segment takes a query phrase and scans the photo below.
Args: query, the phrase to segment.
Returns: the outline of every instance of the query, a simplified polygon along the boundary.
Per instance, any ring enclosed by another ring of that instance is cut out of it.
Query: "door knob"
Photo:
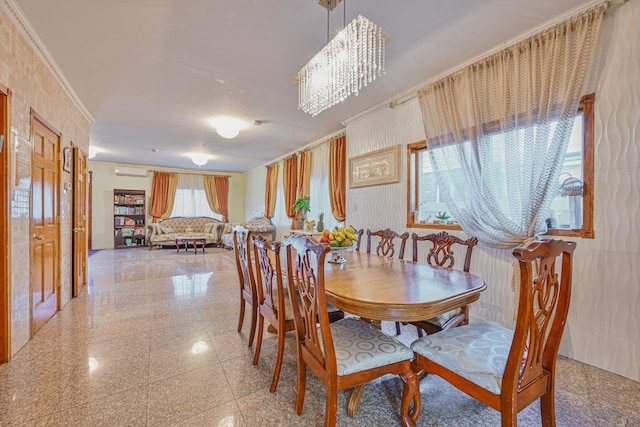
[[[82,230],[79,228],[73,228],[73,232],[76,233],[80,232]]]

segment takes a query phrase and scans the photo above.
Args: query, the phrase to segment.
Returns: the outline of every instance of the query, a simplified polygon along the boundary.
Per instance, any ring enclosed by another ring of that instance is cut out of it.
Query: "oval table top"
[[[344,254],[347,264],[325,263],[325,288],[328,302],[341,310],[367,319],[408,322],[429,319],[478,300],[480,293],[486,289],[486,285],[480,277],[463,271],[430,266],[428,264],[390,258],[364,252],[355,251]]]

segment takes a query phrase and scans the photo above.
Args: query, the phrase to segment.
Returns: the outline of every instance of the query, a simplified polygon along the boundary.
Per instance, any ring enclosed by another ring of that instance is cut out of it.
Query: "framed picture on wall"
[[[349,158],[349,187],[353,188],[399,182],[400,180],[400,144]]]
[[[71,171],[71,148],[66,146],[63,150],[63,170],[70,173]]]

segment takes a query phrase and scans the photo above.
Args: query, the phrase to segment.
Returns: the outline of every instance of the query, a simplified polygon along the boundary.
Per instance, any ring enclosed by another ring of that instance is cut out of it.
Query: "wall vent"
[[[116,167],[115,170],[115,175],[120,176],[146,177],[147,173],[146,169],[127,167]]]

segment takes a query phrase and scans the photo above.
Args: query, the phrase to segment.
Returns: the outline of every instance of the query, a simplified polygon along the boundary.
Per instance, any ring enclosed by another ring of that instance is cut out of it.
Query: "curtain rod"
[[[228,177],[233,177],[230,175],[222,175],[203,173],[200,174],[194,173],[172,172],[170,171],[155,170],[149,169],[150,172],[157,173],[166,173],[171,174],[186,175],[201,176],[205,176]]]
[[[423,88],[428,86],[446,76],[452,74],[456,71],[462,69],[467,66],[491,55],[491,51],[484,55],[477,57],[457,68],[448,71],[435,77],[420,87],[416,91],[400,97],[388,104],[388,108],[392,109],[405,103],[417,97],[417,92]],[[596,7],[597,4],[588,6],[580,12],[571,14],[562,18],[556,22],[543,28],[539,28],[533,32],[525,35],[505,44],[506,47],[512,46],[525,39],[531,37],[540,32],[559,24],[564,21],[587,11],[592,7]],[[622,6],[630,0],[608,0],[600,4],[603,4],[606,10],[616,6]],[[493,53],[494,53],[504,48],[494,49]]]

